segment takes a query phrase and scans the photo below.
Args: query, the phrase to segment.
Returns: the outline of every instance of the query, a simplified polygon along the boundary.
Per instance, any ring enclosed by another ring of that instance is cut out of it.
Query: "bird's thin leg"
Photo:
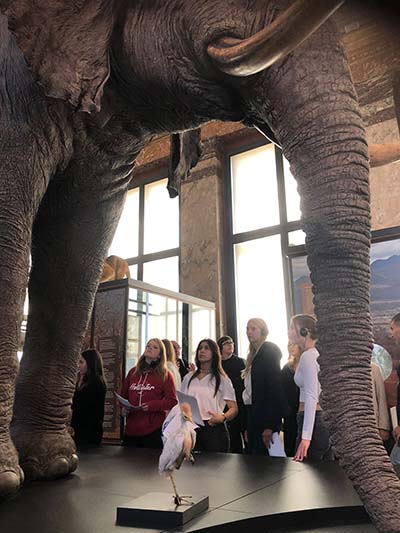
[[[182,496],[178,495],[175,483],[173,476],[173,473],[171,472],[170,478],[173,486],[174,494],[174,503],[177,505],[181,505],[182,503],[186,503],[192,505],[193,502],[189,501],[191,500],[189,499],[193,497],[188,495]]]
[[[175,483],[173,476],[173,474],[171,471],[170,478],[173,487],[174,495],[174,501],[176,505],[180,505],[181,503],[181,499],[177,492],[176,486]]]

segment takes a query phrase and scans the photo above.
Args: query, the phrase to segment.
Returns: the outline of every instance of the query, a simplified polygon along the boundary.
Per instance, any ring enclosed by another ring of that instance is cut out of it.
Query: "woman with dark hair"
[[[234,352],[235,347],[233,339],[226,335],[219,338],[217,342],[221,354],[222,362],[222,367],[231,381],[235,391],[236,400],[238,407],[238,416],[228,423],[228,428],[230,439],[230,453],[243,453],[243,440],[242,436],[246,427],[246,417],[245,408],[243,402],[242,395],[244,388],[244,384],[242,376],[242,372],[245,367],[245,361],[237,356]]]
[[[210,339],[203,339],[199,344],[196,351],[195,360],[196,370],[188,373],[183,380],[181,391],[196,397],[204,424],[204,426],[196,429],[197,436],[196,445],[197,450],[216,452],[229,452],[229,435],[226,424],[236,416],[238,412],[235,394],[232,383],[223,370],[221,363],[221,355],[217,343]],[[229,409],[224,413],[226,405]]]
[[[281,431],[282,419],[287,413],[288,409],[282,386],[280,362],[281,358],[281,351],[274,343],[266,341],[269,332],[267,325],[262,318],[252,318],[247,323],[246,332],[249,342],[249,349],[245,367],[243,374],[245,387],[243,398],[247,413],[247,429],[248,453],[255,455],[268,455],[269,448],[274,439],[273,434]]]
[[[106,386],[104,378],[102,361],[100,353],[93,349],[82,352],[78,362],[78,378],[72,404],[72,414],[71,425],[74,431],[74,440],[77,446],[82,446],[99,445],[102,439],[103,431],[104,406],[106,391]]]
[[[315,460],[331,459],[332,455],[330,449],[329,434],[324,421],[319,401],[321,389],[318,378],[319,368],[318,360],[319,354],[315,346],[317,341],[316,320],[310,315],[303,314],[292,317],[289,328],[289,343],[299,345],[301,352],[300,359],[295,372],[294,380],[300,390],[299,401],[299,408],[297,418],[298,434],[297,432],[296,452],[293,459],[297,461],[302,461],[307,458]]]
[[[154,338],[147,342],[144,353],[139,359],[136,367],[131,369],[125,379],[121,392],[121,396],[129,401],[133,407],[125,411],[127,415],[124,441],[125,445],[147,448],[162,448],[161,429],[167,411],[177,404],[176,391],[172,375],[168,370],[164,343],[160,339]]]

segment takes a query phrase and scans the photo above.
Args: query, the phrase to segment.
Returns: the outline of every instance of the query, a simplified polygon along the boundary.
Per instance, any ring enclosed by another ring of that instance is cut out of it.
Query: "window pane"
[[[145,186],[145,203],[144,226],[144,253],[152,253],[167,249],[179,247],[179,198],[170,199],[167,189],[167,179],[163,179]]]
[[[398,380],[396,369],[400,361],[400,346],[395,343],[390,332],[390,320],[400,310],[400,239],[377,243],[373,243],[371,249],[371,310],[373,325],[374,342],[387,350],[392,358],[393,370],[389,378],[385,381],[385,385],[389,407],[396,405],[397,385]],[[314,313],[312,289],[310,275],[305,256],[292,259],[295,313]]]
[[[270,332],[268,340],[277,344],[282,351],[284,361],[287,357],[287,319],[280,235],[269,237],[235,245],[236,271],[236,284],[239,349],[240,357],[246,357],[248,346],[248,341],[246,335],[246,324],[249,319],[255,317],[263,318],[266,322]]]
[[[200,341],[205,338],[215,339],[215,311],[210,309],[191,304],[189,306],[189,332],[190,336],[189,341],[189,351],[188,358],[189,362],[194,362],[196,349]]]
[[[397,384],[398,380],[396,370],[400,362],[400,346],[396,344],[391,336],[390,329],[390,322],[392,317],[400,311],[400,239],[378,243],[373,243],[371,249],[371,309],[373,324],[374,342],[382,346],[388,351],[392,358],[393,364],[393,371],[385,383],[389,407],[396,405],[396,400]]]
[[[136,264],[132,265],[129,265],[130,277],[137,280],[138,265]]]
[[[129,191],[128,192],[122,214],[111,246],[109,250],[109,255],[116,255],[125,258],[134,257],[138,255],[138,240],[139,218],[139,189],[136,188]]]
[[[178,292],[179,290],[179,257],[173,257],[150,262],[144,263],[143,268],[143,281],[159,287]]]
[[[301,218],[300,201],[300,197],[297,190],[297,183],[290,171],[289,163],[283,156],[284,169],[285,187],[286,201],[287,215],[287,219],[289,222],[298,220]]]
[[[247,231],[279,224],[279,210],[274,146],[270,144],[231,157],[233,212],[233,219],[234,233]]]
[[[291,259],[293,282],[293,286],[294,306],[295,314],[314,314],[313,296],[312,289],[312,284],[310,278],[310,272],[307,263],[306,256],[302,256],[300,257],[296,257]]]
[[[304,245],[305,243],[305,234],[303,230],[298,230],[296,231],[290,232],[288,235],[288,240],[289,246]]]

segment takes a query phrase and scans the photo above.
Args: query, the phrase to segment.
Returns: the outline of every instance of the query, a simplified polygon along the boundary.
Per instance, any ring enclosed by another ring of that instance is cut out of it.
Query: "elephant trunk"
[[[315,310],[318,322],[322,396],[321,401],[335,453],[378,528],[385,531],[400,531],[400,509],[393,504],[400,497],[400,485],[378,435],[373,409],[370,365],[372,344],[372,333],[369,303],[369,286],[370,210],[367,145],[354,90],[342,48],[331,25],[326,25],[284,62],[271,69],[265,77],[269,92],[267,100],[262,103],[260,94],[253,95],[251,106],[253,110],[259,105],[263,105],[263,117],[272,127],[289,161],[301,195],[302,221],[306,236],[306,245],[313,286]]]

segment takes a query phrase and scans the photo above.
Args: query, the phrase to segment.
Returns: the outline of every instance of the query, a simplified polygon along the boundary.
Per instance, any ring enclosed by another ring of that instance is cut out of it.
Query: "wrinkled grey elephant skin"
[[[369,259],[370,225],[367,143],[355,92],[338,33],[330,20],[264,70],[249,76],[227,74],[218,62],[218,42],[246,39],[278,19],[295,2],[258,0],[153,0],[90,0],[75,2],[57,0],[0,0],[0,129],[0,408],[0,497],[17,490],[25,475],[32,479],[50,479],[66,475],[77,467],[74,443],[65,429],[75,382],[77,360],[105,258],[121,212],[137,154],[154,135],[192,130],[213,119],[262,125],[275,136],[290,163],[302,200],[302,216],[320,334],[322,403],[336,453],[378,527],[383,530],[400,531],[400,509],[390,503],[400,500],[399,485],[374,428],[369,365],[372,342],[369,308]],[[16,357],[26,284],[29,288],[29,314],[24,352],[19,371]],[[195,154],[181,154],[184,166],[193,164],[199,154],[191,141],[176,146],[191,146]],[[185,176],[189,169],[174,161],[180,175]],[[217,54],[209,55],[211,43],[217,43]]]

